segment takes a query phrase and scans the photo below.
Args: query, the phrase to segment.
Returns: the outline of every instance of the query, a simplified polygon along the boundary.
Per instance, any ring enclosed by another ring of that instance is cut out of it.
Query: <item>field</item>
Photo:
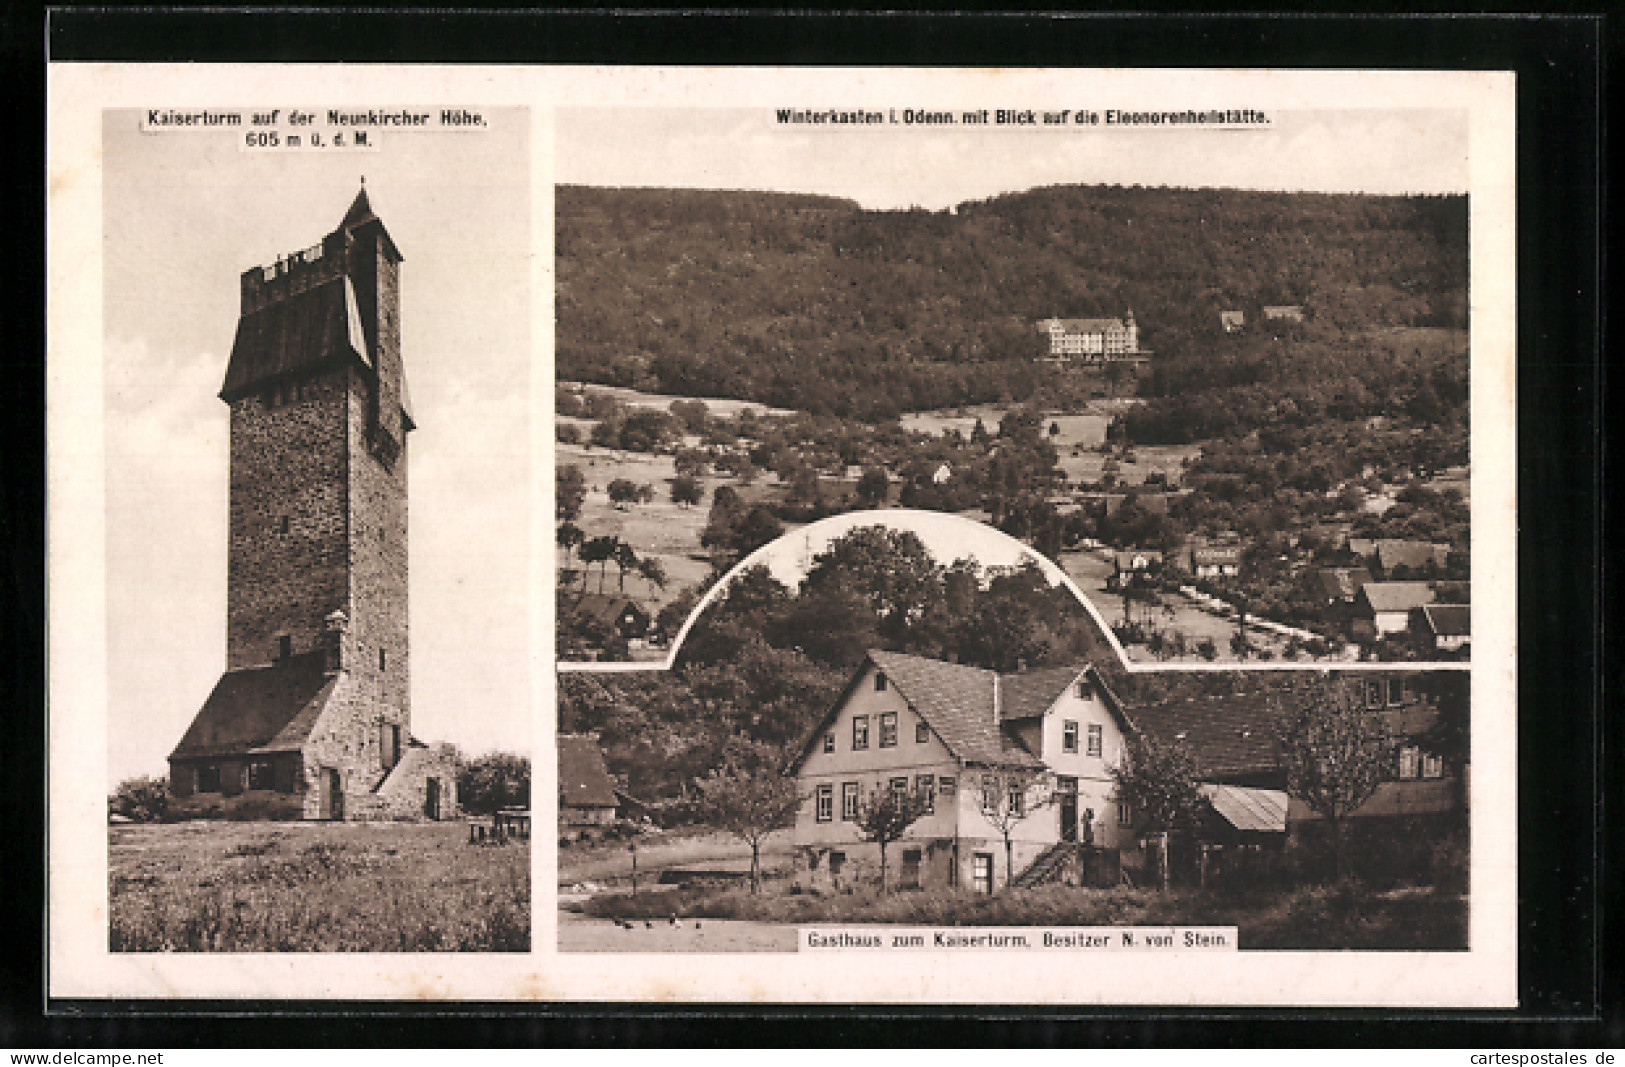
[[[669,579],[663,591],[635,575],[627,575],[625,591],[645,605],[652,615],[684,589],[709,576],[711,569],[699,540],[706,523],[714,485],[732,478],[700,477],[705,495],[703,504],[686,508],[670,501],[670,484],[676,473],[672,457],[561,443],[555,446],[557,464],[579,466],[585,475],[588,489],[578,524],[594,536],[613,535],[634,546],[640,555],[658,557]],[[654,487],[655,500],[619,510],[608,498],[607,487],[618,477]],[[620,591],[620,584],[612,564],[603,586],[606,592]],[[598,591],[599,583],[596,572],[587,583],[589,591]]]
[[[117,952],[395,952],[418,951],[521,952],[530,949],[529,844],[469,845],[465,823],[236,823],[200,822],[111,826],[109,843],[110,949]]]
[[[1239,662],[1229,645],[1237,627],[1234,619],[1215,615],[1203,610],[1193,601],[1179,594],[1157,593],[1157,605],[1148,609],[1141,604],[1135,607],[1136,621],[1145,616],[1154,628],[1170,633],[1177,630],[1184,635],[1191,651],[1182,656],[1158,657],[1140,644],[1125,647],[1129,658],[1136,662],[1199,663],[1207,661],[1193,650],[1203,639],[1212,640],[1216,651],[1215,662]],[[1106,591],[1107,583],[1114,571],[1110,549],[1064,553],[1056,561],[1093,603],[1110,626],[1123,621],[1123,604],[1121,594]],[[1288,639],[1263,627],[1249,624],[1248,639],[1255,648],[1266,650],[1272,657],[1280,658]]]
[[[1080,450],[1057,446],[1060,453],[1058,464],[1071,484],[1098,482],[1104,473],[1107,462],[1115,460],[1119,485],[1139,485],[1152,473],[1165,474],[1173,484],[1181,483],[1186,460],[1192,460],[1201,454],[1201,445],[1168,445],[1164,446],[1138,446],[1131,450],[1133,461],[1126,461],[1120,456],[1110,455],[1085,447]]]
[[[605,394],[626,405],[668,410],[673,401],[689,401],[697,399],[704,403],[712,416],[734,418],[743,410],[750,409],[760,415],[785,416],[796,413],[786,409],[729,398],[676,396],[650,393],[629,388],[597,384],[586,385],[561,379],[557,384],[571,388],[584,388],[586,392]]]

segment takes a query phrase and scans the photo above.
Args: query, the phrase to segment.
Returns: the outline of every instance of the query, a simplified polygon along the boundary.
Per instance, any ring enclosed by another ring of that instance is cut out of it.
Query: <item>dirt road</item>
[[[559,952],[704,953],[774,952],[796,952],[797,929],[793,926],[731,920],[681,920],[681,926],[665,921],[633,921],[629,928],[617,925],[613,920],[591,918],[560,910],[557,945]]]

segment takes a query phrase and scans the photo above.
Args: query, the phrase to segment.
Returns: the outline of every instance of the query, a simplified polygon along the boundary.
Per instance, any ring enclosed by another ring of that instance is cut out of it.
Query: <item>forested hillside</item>
[[[563,187],[557,189],[557,372],[561,377],[634,386],[677,395],[724,396],[823,413],[884,419],[901,411],[1035,396],[1055,386],[1059,370],[1032,362],[1041,345],[1033,324],[1044,317],[1120,316],[1133,309],[1158,372],[1146,391],[1161,396],[1351,377],[1367,388],[1382,381],[1397,354],[1412,358],[1415,382],[1431,381],[1436,360],[1365,340],[1389,327],[1465,327],[1467,302],[1466,197],[1398,197],[1074,186],[1044,188],[961,205],[955,212],[869,211],[842,199],[752,192]],[[1262,305],[1302,304],[1309,321],[1286,331],[1263,329]],[[1248,330],[1226,336],[1218,312],[1243,310]],[[1445,377],[1465,379],[1465,360]],[[1463,342],[1442,355],[1465,356]]]

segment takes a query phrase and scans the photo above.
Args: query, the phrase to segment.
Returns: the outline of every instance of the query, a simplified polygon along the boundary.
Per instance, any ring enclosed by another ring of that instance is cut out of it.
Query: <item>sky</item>
[[[867,208],[894,209],[917,206],[935,210],[1012,191],[1058,184],[1107,184],[1384,193],[1464,193],[1469,183],[1467,111],[1459,109],[1307,110],[1271,112],[1271,126],[1254,129],[1221,129],[1061,126],[823,126],[778,124],[771,108],[614,108],[561,109],[556,118],[555,171],[560,183],[610,186],[751,189],[817,193],[850,198]]]
[[[107,510],[108,773],[111,783],[136,774],[158,774],[225,666],[228,409],[218,398],[237,322],[240,272],[316,243],[340,223],[364,177],[369,199],[403,254],[401,303],[403,360],[418,429],[409,437],[409,544],[413,733],[426,740],[453,742],[469,753],[530,749],[528,535],[531,202],[529,113],[518,108],[487,112],[488,130],[382,135],[378,150],[337,155],[242,151],[236,134],[201,131],[142,134],[133,111],[108,111],[103,120],[103,337]]]

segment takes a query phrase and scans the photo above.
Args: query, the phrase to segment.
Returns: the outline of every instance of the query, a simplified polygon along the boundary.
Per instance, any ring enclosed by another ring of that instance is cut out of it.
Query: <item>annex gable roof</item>
[[[1285,833],[1287,823],[1288,795],[1286,791],[1224,784],[1202,783],[1197,788],[1218,816],[1240,831]]]
[[[222,756],[296,749],[306,741],[325,708],[339,676],[326,670],[326,655],[320,652],[296,656],[269,666],[229,671],[222,675],[170,758]]]

